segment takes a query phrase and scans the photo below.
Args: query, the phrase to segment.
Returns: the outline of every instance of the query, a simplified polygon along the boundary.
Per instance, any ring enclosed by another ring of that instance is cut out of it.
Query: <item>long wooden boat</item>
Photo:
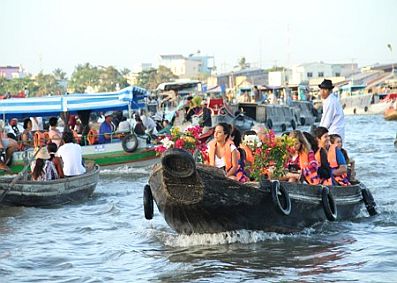
[[[161,160],[161,164],[156,164],[144,189],[144,203],[145,217],[150,220],[153,216],[153,199],[169,225],[177,232],[182,234],[203,233],[215,233],[241,229],[271,231],[283,233],[295,232],[319,222],[330,220],[344,220],[356,217],[365,203],[371,216],[376,214],[376,205],[370,192],[361,182],[348,187],[329,187],[265,180],[260,183],[240,183],[225,177],[222,170],[212,167],[195,163],[190,154],[183,150],[177,149],[172,149],[165,152]]]
[[[43,181],[21,180],[12,184],[13,177],[4,177],[0,179],[0,204],[19,206],[47,206],[58,205],[83,200],[91,195],[94,191],[99,179],[100,166],[95,165],[82,175],[48,181]]]
[[[104,168],[111,167],[116,167],[122,165],[129,165],[142,166],[156,162],[159,159],[153,147],[146,144],[146,137],[136,137],[135,146],[128,145],[129,142],[125,141],[118,141],[113,143],[103,144],[98,144],[81,146],[84,160],[97,164]],[[27,160],[30,160],[33,155],[33,148],[25,151],[20,151],[14,152],[11,165],[9,167],[12,173],[19,173],[25,165]]]
[[[65,120],[68,114],[79,114],[83,127],[89,125],[89,117],[91,111],[102,111],[127,110],[130,112],[145,107],[144,99],[147,94],[146,90],[135,86],[131,86],[116,92],[88,94],[71,94],[63,96],[41,97],[35,97],[23,99],[9,99],[0,101],[0,114],[3,119],[34,117],[41,117],[62,116]],[[120,141],[107,144],[102,144],[86,145],[82,146],[83,156],[86,160],[91,161],[102,166],[114,166],[122,164],[138,163],[142,162],[146,164],[148,160],[153,160],[157,157],[154,149],[146,144],[146,137],[138,137],[133,134],[129,134]],[[13,173],[18,173],[33,154],[33,149],[14,153],[12,163],[8,165]],[[0,175],[4,173],[0,169]],[[67,120],[63,122],[67,125]]]

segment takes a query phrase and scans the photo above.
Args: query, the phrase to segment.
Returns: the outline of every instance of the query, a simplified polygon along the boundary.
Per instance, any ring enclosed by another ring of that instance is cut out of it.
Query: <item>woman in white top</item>
[[[231,132],[231,126],[225,123],[219,123],[215,128],[214,135],[214,139],[208,144],[209,148],[208,150],[209,154],[209,165],[224,169],[227,177],[235,178],[235,176],[239,168],[238,162],[239,158],[239,153],[234,143],[230,138]]]

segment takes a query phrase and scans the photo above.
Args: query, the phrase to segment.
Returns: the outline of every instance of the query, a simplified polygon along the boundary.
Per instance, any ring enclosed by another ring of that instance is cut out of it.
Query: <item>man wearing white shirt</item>
[[[56,154],[58,156],[62,158],[64,175],[67,177],[79,175],[83,174],[87,171],[83,165],[82,156],[82,150],[80,145],[74,143],[73,133],[69,131],[65,131],[63,134],[63,138],[64,144],[60,146]]]
[[[322,83],[319,85],[321,98],[322,98],[322,103],[323,111],[321,120],[319,125],[328,129],[330,135],[333,134],[337,134],[341,136],[344,143],[345,141],[345,123],[343,110],[339,101],[337,97],[332,93],[333,86],[331,80],[324,79]]]

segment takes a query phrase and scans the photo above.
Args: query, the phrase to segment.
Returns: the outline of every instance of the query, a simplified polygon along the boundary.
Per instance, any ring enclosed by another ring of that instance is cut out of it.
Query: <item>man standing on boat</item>
[[[342,140],[345,141],[345,123],[343,110],[340,103],[335,95],[332,94],[332,90],[334,87],[331,80],[324,79],[322,83],[319,85],[321,98],[322,98],[323,110],[322,116],[319,127],[320,126],[327,128],[330,134],[337,134],[342,137]]]

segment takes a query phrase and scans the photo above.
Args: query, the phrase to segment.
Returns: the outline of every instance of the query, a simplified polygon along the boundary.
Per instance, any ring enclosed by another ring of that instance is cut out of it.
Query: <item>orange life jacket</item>
[[[245,151],[246,155],[246,161],[250,163],[251,164],[255,163],[254,162],[254,156],[252,151],[247,145],[243,144],[241,144],[240,147],[241,148]]]
[[[308,169],[310,165],[308,153],[307,154],[304,150],[303,152],[299,152],[299,159],[300,167],[302,174],[303,178],[304,177],[308,184],[315,185],[319,184],[320,183],[320,179],[317,173],[317,170],[313,172],[312,171]],[[303,175],[303,171],[305,171],[305,169],[310,172],[308,176]]]
[[[42,147],[50,141],[48,132],[42,132],[36,131],[33,138],[34,145],[35,149],[37,147]]]
[[[339,165],[337,161],[336,154],[336,145],[332,144],[331,144],[327,154],[328,161],[331,169],[335,169],[339,168]],[[342,186],[346,186],[350,185],[347,174],[345,173],[341,174],[343,175],[337,176],[333,176],[333,177],[337,184]]]
[[[234,144],[232,140],[228,139],[225,144],[224,158],[225,164],[225,171],[227,172],[233,167],[232,160],[232,156],[231,145],[235,145]],[[209,165],[214,166],[215,166],[216,142],[215,138],[214,140],[210,141],[208,145],[209,149]],[[238,168],[235,174],[235,175],[239,181],[244,179],[245,175],[238,164]],[[240,159],[240,154],[237,149],[238,159]]]
[[[328,186],[332,185],[332,178],[325,179],[320,177],[320,181],[319,183],[323,185]],[[321,166],[321,153],[320,155],[321,148],[319,148],[315,154],[315,158],[317,161],[319,165],[320,168]]]

